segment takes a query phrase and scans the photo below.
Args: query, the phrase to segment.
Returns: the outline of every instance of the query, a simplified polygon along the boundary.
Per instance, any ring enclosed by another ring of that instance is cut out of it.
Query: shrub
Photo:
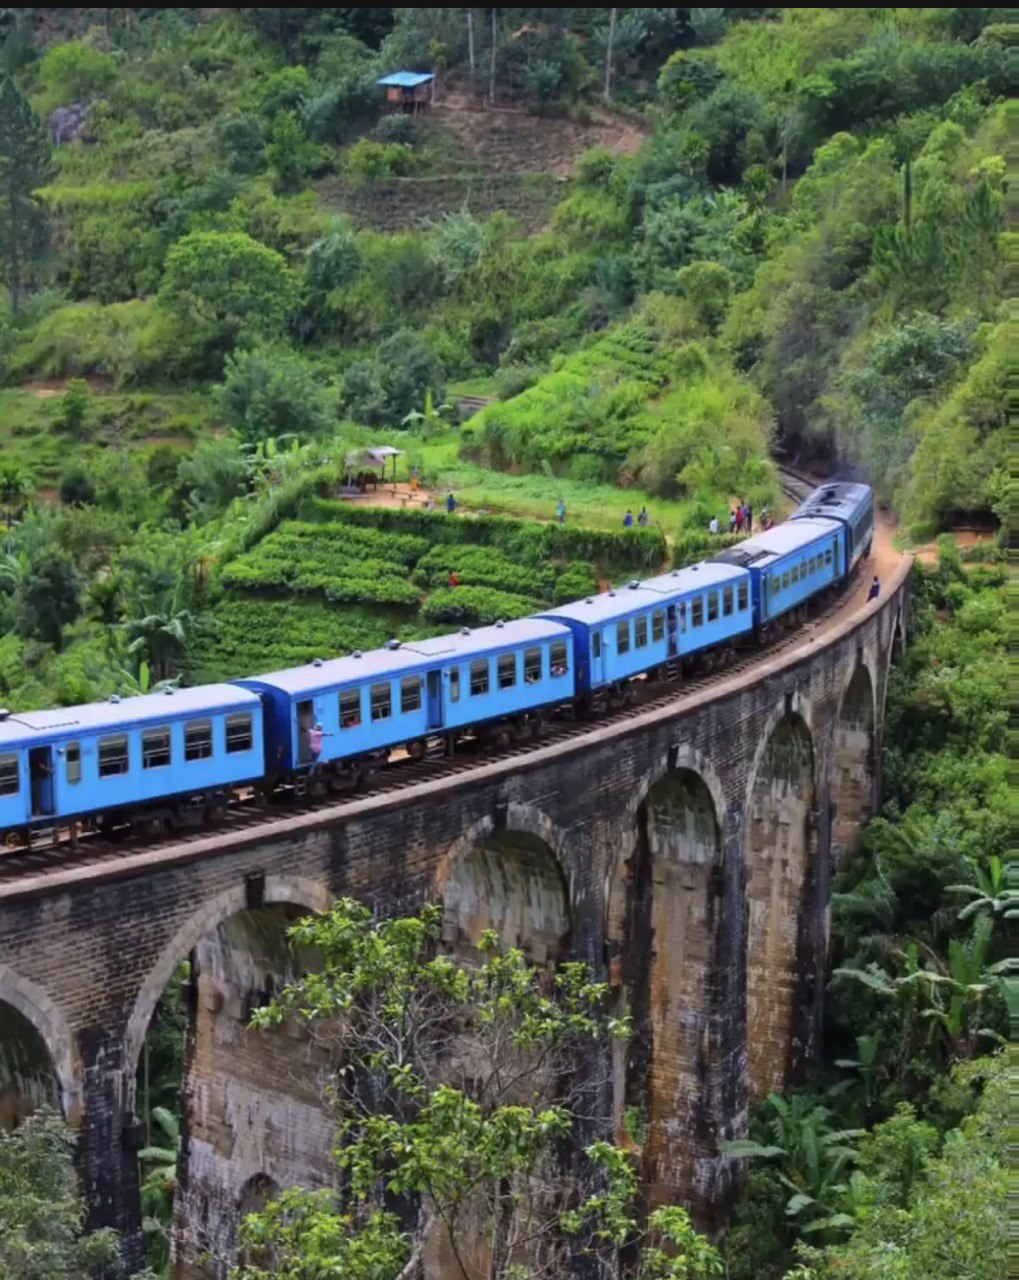
[[[387,115],[379,121],[376,131],[379,141],[386,144],[401,144],[412,146],[417,140],[417,132],[416,123],[412,117],[404,114]]]
[[[64,429],[73,434],[78,435],[84,427],[91,399],[91,393],[87,382],[78,377],[70,381],[62,398],[59,413],[60,422]]]
[[[332,424],[333,418],[326,390],[316,381],[311,365],[300,356],[263,349],[258,351],[242,352],[227,357],[224,382],[218,391],[219,408],[225,423],[234,429],[243,440],[250,443],[284,435],[293,435],[303,440],[323,434]]]
[[[349,149],[343,161],[345,174],[355,182],[367,183],[411,175],[417,166],[417,158],[412,147],[402,143],[379,143],[363,137]]]
[[[422,619],[430,623],[443,623],[472,626],[490,625],[500,620],[508,621],[527,616],[541,610],[543,602],[523,596],[478,586],[466,586],[453,589],[437,590],[430,595],[420,611]]]

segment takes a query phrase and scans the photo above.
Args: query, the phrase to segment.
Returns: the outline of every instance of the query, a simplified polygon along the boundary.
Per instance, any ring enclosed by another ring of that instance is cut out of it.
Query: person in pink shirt
[[[308,732],[308,743],[311,756],[311,764],[309,770],[309,777],[314,776],[320,767],[324,737],[333,735],[324,731],[321,724],[316,722]]]

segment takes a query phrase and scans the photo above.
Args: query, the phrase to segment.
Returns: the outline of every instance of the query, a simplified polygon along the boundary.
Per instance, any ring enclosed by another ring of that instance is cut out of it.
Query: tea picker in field
[[[558,523],[563,524],[565,523],[566,515],[566,505],[564,499],[560,496],[556,510],[556,515]]]
[[[446,509],[448,514],[453,514],[457,507],[457,502],[452,492],[449,492],[446,501]]]
[[[640,527],[645,528],[648,526],[649,518],[648,513],[645,506],[642,506],[638,517],[638,523]]]
[[[623,527],[628,529],[634,527],[634,520],[631,509],[627,509],[623,521]]]

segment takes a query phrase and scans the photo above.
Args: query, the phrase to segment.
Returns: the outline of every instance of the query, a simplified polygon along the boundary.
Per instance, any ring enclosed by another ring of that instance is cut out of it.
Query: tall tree
[[[5,260],[12,313],[17,313],[22,293],[27,265],[40,254],[45,244],[45,220],[43,211],[34,193],[47,182],[51,173],[51,144],[45,127],[10,77],[6,77],[0,87],[0,252]]]
[[[607,38],[604,83],[604,99],[607,105],[611,100],[611,85],[613,65],[612,64],[614,49],[618,10],[614,6],[610,11],[610,20]]]
[[[581,1131],[606,1124],[591,1112],[599,1088],[590,1073],[607,1041],[627,1029],[608,1014],[605,986],[593,982],[585,964],[561,963],[552,977],[515,950],[500,955],[490,934],[473,957],[459,962],[439,951],[442,909],[426,906],[418,917],[377,922],[364,905],[344,899],[329,913],[294,926],[291,942],[320,954],[325,967],[301,979],[254,1016],[255,1025],[266,1029],[296,1015],[337,1065],[328,1087],[338,1123],[337,1159],[345,1175],[334,1192],[290,1191],[246,1222],[242,1234],[248,1262],[238,1272],[239,1280],[305,1280],[309,1276],[341,1275],[350,1280],[397,1280],[418,1273],[424,1254],[436,1248],[450,1260],[443,1272],[472,1280],[549,1280],[570,1273],[572,1261],[583,1256],[594,1274],[624,1276],[629,1280],[711,1280],[723,1273],[719,1255],[678,1206],[653,1212],[643,1232],[636,1215],[637,1170],[627,1153],[602,1139],[576,1151]],[[623,1270],[620,1248],[632,1255]]]

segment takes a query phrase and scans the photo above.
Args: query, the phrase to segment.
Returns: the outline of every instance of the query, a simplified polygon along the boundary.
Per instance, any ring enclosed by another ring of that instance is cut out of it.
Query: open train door
[[[31,788],[32,818],[51,816],[55,813],[53,759],[52,746],[31,748],[29,752],[29,768]]]
[[[427,704],[428,730],[433,731],[441,729],[444,725],[442,694],[442,672],[438,670],[432,670],[427,673]]]

